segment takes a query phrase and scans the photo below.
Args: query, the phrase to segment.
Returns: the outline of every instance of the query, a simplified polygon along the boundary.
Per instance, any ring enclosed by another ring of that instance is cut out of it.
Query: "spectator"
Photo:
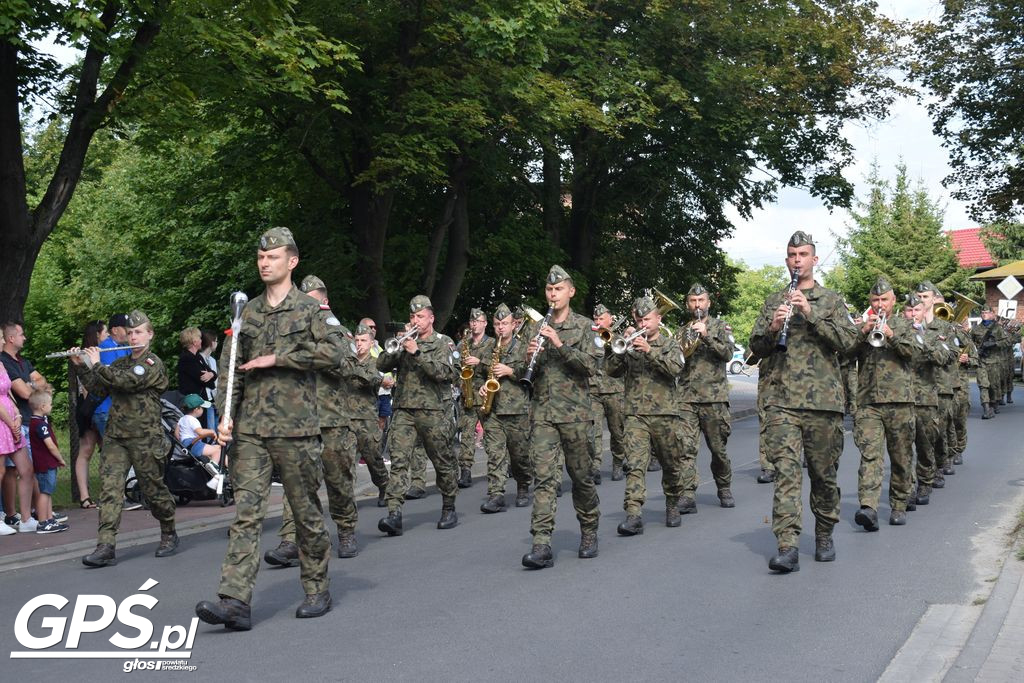
[[[50,390],[50,386],[29,360],[19,355],[27,340],[22,324],[8,321],[2,325],[3,347],[0,357],[10,379],[12,393],[20,414],[24,463],[16,451],[14,458],[8,458],[9,465],[4,470],[3,493],[5,512],[5,523],[11,526],[18,524],[18,531],[35,531],[35,521],[27,514],[31,509],[34,495],[38,490],[32,470],[29,426],[31,415],[28,399],[34,390]],[[16,488],[22,498],[19,502],[21,513],[20,518],[13,513]]]
[[[45,391],[36,390],[28,399],[32,412],[30,427],[30,439],[34,453],[33,466],[39,490],[36,502],[35,514],[38,521],[36,533],[43,534],[57,533],[68,530],[68,525],[58,522],[55,517],[52,506],[52,496],[56,488],[57,468],[67,466],[58,447],[49,420],[52,407],[52,395]]]
[[[21,422],[21,416],[11,393],[11,382],[4,365],[0,364],[0,418],[5,426],[0,427],[0,457],[4,457],[14,467],[11,457],[24,452],[22,441]],[[17,528],[10,526],[0,519],[0,536],[13,534],[17,533]]]
[[[219,344],[217,332],[213,330],[207,329],[201,332],[202,343],[200,354],[206,361],[207,365],[215,375],[213,382],[213,388],[203,397],[208,401],[212,402],[215,397],[218,381],[216,376],[218,372],[218,368],[215,355]],[[208,419],[206,425],[211,430],[216,430],[216,412],[215,407],[211,406],[206,412]]]
[[[182,395],[195,394],[205,398],[215,385],[216,373],[211,370],[205,359],[199,352],[202,345],[202,338],[199,329],[194,327],[183,329],[178,338],[182,349],[178,364],[178,389]],[[207,415],[205,419],[201,420],[201,424],[209,424],[210,415]]]
[[[105,427],[110,402],[109,397],[100,401],[89,395],[82,384],[78,382],[79,397],[76,419],[79,436],[79,447],[74,466],[74,472],[77,483],[81,509],[93,509],[97,506],[89,494],[89,464],[96,447],[102,447],[102,431]],[[99,346],[109,337],[106,324],[101,320],[95,320],[86,326],[83,337],[83,348]],[[78,366],[72,365],[74,372]]]

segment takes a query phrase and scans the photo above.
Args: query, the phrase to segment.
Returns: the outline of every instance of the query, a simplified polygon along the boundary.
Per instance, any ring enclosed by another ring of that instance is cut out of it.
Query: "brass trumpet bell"
[[[945,302],[940,302],[933,305],[933,313],[935,318],[947,322],[952,321],[954,317],[955,311],[951,305]]]
[[[652,288],[653,297],[658,307],[659,314],[663,316],[669,312],[675,310],[681,310],[681,306],[674,301],[669,297],[656,288]]]

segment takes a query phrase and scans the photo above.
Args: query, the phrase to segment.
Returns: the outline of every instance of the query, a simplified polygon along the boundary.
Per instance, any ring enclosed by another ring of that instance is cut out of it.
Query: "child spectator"
[[[215,438],[216,434],[213,430],[202,427],[199,417],[203,415],[205,409],[212,405],[197,394],[189,394],[183,399],[182,406],[183,415],[177,423],[175,436],[193,455],[202,460],[206,458],[219,466],[221,455],[221,447],[202,442],[206,438]]]
[[[33,449],[33,466],[39,489],[39,493],[36,503],[36,516],[39,522],[35,533],[46,534],[67,531],[70,526],[56,521],[52,506],[52,495],[56,489],[57,468],[67,466],[58,447],[49,419],[52,408],[52,396],[48,392],[37,390],[29,396],[29,406],[32,412],[30,423],[30,438]]]

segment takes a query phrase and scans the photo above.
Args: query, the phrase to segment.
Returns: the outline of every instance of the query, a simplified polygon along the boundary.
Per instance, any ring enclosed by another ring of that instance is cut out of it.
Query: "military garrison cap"
[[[806,245],[815,246],[812,236],[804,231],[799,230],[793,233],[788,243],[788,246],[793,247],[798,247]]]
[[[905,306],[909,307],[913,307],[919,305],[920,301],[914,293],[911,293],[906,296],[905,302]]]
[[[512,311],[503,302],[496,307],[494,314],[494,319],[499,320],[503,320],[507,318],[512,315]]]
[[[259,241],[259,249],[265,251],[288,246],[297,247],[292,232],[287,227],[274,227],[264,232]]]
[[[368,335],[373,336],[373,332],[367,325],[360,323],[356,328],[355,335]]]
[[[882,276],[877,278],[876,282],[870,291],[870,294],[877,296],[893,290],[891,283],[884,277]]]
[[[127,328],[136,328],[151,322],[148,317],[144,312],[136,309],[129,314],[127,318]]]
[[[601,304],[597,304],[594,309],[593,313],[593,317],[596,318],[600,316],[611,312],[609,310],[605,305]]]
[[[657,309],[657,305],[651,297],[647,296],[641,296],[634,301],[633,310],[637,316],[642,317]]]
[[[687,292],[687,296],[699,296],[708,293],[706,289],[703,285],[699,283],[694,283]]]
[[[938,290],[934,284],[927,280],[923,280],[916,287],[916,292],[920,293],[929,292],[938,293]]]
[[[559,265],[553,265],[548,274],[546,280],[547,284],[557,284],[567,280],[571,282],[572,280],[571,276]]]
[[[469,316],[470,321],[481,319],[486,320],[486,316],[483,310],[476,308],[471,308]]]
[[[412,298],[410,302],[410,312],[415,313],[425,309],[429,309],[433,310],[432,304],[429,298],[424,295],[417,295]]]
[[[981,309],[983,313],[990,313],[995,312],[995,309],[991,306],[986,304]]]
[[[326,285],[321,279],[314,275],[307,275],[302,281],[300,285],[300,289],[303,293],[307,293],[318,290],[326,290]]]

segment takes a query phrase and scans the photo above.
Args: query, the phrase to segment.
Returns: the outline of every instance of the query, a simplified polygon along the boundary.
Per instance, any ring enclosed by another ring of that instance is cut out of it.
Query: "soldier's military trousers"
[[[915,412],[913,403],[882,403],[858,406],[854,428],[856,442],[861,454],[858,476],[858,492],[859,504],[877,510],[879,503],[884,472],[884,453],[888,451],[890,463],[889,503],[891,510],[905,511],[913,480],[912,466],[915,423]]]
[[[693,410],[683,410],[684,435],[691,435],[697,432],[702,433],[706,444],[711,454],[711,471],[718,490],[731,488],[732,469],[727,450],[727,442],[731,432],[731,416],[728,402],[716,402],[714,403],[692,403],[685,404]],[[700,446],[694,441],[693,452],[695,459]]]
[[[683,459],[686,455],[682,442],[679,415],[629,415],[625,421],[626,472],[625,483],[624,508],[628,516],[640,516],[642,507],[646,500],[646,482],[647,468],[653,455],[662,465],[662,485],[666,500],[666,509],[675,508],[684,493]]]
[[[415,440],[413,449],[409,458],[409,480],[410,488],[426,489],[426,468],[428,460],[422,441],[418,435]],[[453,453],[453,462],[458,469],[458,464]]]
[[[328,510],[339,531],[354,531],[358,519],[358,514],[354,496],[356,437],[354,431],[346,426],[321,428],[323,477],[328,495]],[[279,535],[282,540],[295,542],[296,538],[294,518],[289,502],[286,497],[282,510],[282,523]]]
[[[770,405],[766,407],[767,419],[767,444],[769,460],[774,464],[776,472],[773,506],[773,530],[779,547],[797,547],[802,525],[802,458],[806,458],[811,487],[810,506],[815,518],[815,533],[830,534],[839,517],[840,492],[835,478],[843,445],[843,415],[837,412],[791,409]]]
[[[856,413],[856,400],[858,376],[858,368],[856,364],[852,362],[841,366],[840,370],[844,392],[845,400],[845,408],[846,414],[852,415]]]
[[[484,446],[487,457],[487,476],[488,496],[504,495],[509,469],[518,486],[529,486],[533,476],[530,460],[529,437],[530,424],[528,415],[502,415],[490,414],[482,419],[484,430]]]
[[[603,460],[603,423],[607,421],[610,438],[610,447],[613,465],[622,465],[624,457],[624,407],[623,394],[618,393],[610,394],[595,394],[591,396],[594,413],[593,438],[593,450],[594,456],[593,469],[599,470]]]
[[[766,443],[767,437],[767,425],[766,412],[759,400],[757,408],[759,423],[759,460],[760,468],[768,472],[774,472],[774,465],[768,460]]]
[[[109,436],[104,440],[103,455],[100,468],[101,478],[101,487],[99,507],[98,543],[115,545],[123,508],[125,489],[125,479],[130,467],[134,467],[137,484],[149,505],[152,516],[160,522],[161,530],[165,532],[173,531],[175,527],[175,505],[164,480],[164,462],[167,451],[165,437],[161,435],[123,438]]]
[[[534,422],[530,436],[531,458],[536,478],[536,484],[531,522],[531,532],[534,544],[550,544],[555,522],[556,502],[556,487],[561,482],[563,461],[572,482],[572,500],[582,532],[597,531],[600,514],[597,490],[591,476],[592,472],[590,427],[592,423],[587,421],[571,423]]]
[[[457,491],[457,467],[451,447],[451,422],[445,410],[400,408],[393,414],[389,437],[391,460],[391,469],[386,498],[389,512],[400,510],[404,503],[404,495],[410,487],[410,457],[413,452],[417,436],[421,439],[427,456],[434,465],[437,486],[445,500],[454,501]]]
[[[939,470],[947,465],[947,460],[951,464],[955,442],[955,435],[951,440],[951,435],[955,434],[953,426],[954,414],[954,394],[940,394],[938,398],[938,435],[935,442],[935,465]]]
[[[460,416],[458,421],[459,437],[454,446],[456,463],[458,468],[471,469],[475,461],[476,441],[476,426],[479,418],[476,407],[467,409],[460,403]]]
[[[986,358],[979,363],[976,370],[976,376],[980,394],[980,399],[982,403],[997,403],[999,398],[998,375],[998,363]]]
[[[376,417],[369,419],[353,419],[350,423],[356,438],[356,452],[366,463],[373,485],[379,488],[384,487],[388,484],[389,475],[381,453],[381,431]]]
[[[959,388],[955,390],[954,399],[954,420],[955,442],[954,453],[961,455],[966,451],[967,439],[967,421],[970,407],[969,394],[965,388]],[[965,381],[965,386],[968,386]]]
[[[260,563],[259,549],[262,524],[266,515],[272,471],[277,467],[286,498],[292,510],[300,559],[300,577],[305,594],[325,592],[329,584],[327,569],[331,543],[324,524],[322,507],[318,495],[321,479],[321,440],[319,436],[301,437],[262,437],[239,433],[233,455],[229,462],[230,474],[236,502],[236,516],[229,529],[228,546],[217,594],[251,604],[253,588]]]
[[[919,489],[919,493],[924,494],[930,493],[934,480],[936,464],[935,445],[939,437],[939,407],[935,406],[915,405],[915,449],[916,459],[915,478]]]

